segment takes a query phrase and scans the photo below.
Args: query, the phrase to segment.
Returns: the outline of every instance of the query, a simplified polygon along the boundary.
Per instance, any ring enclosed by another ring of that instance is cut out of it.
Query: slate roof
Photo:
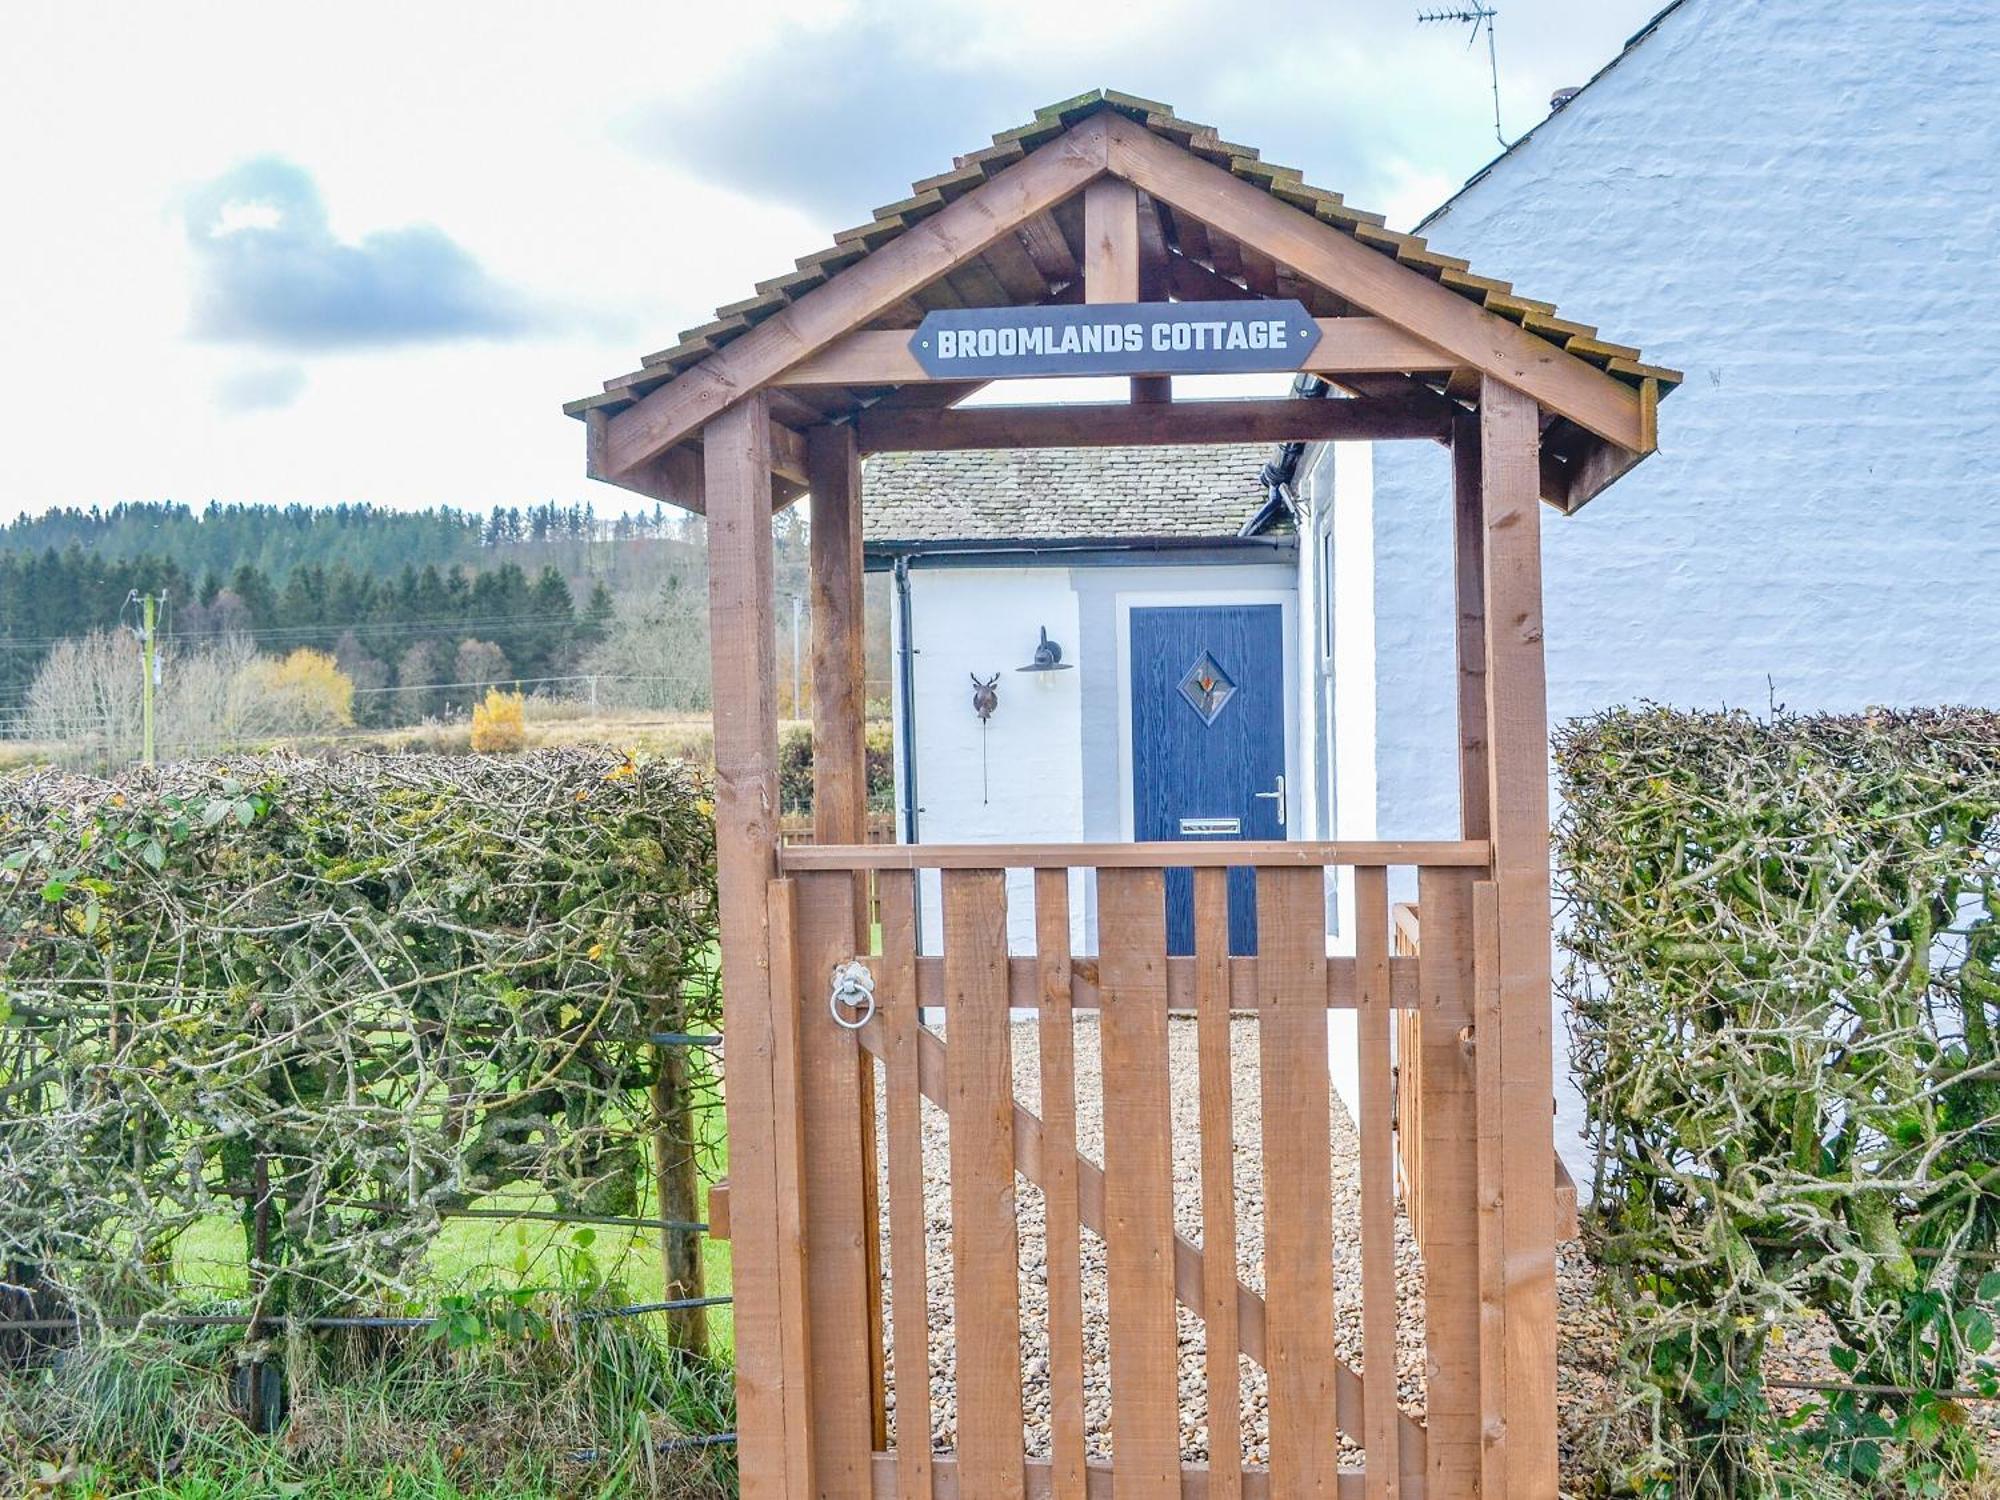
[[[1267,495],[1257,476],[1270,451],[1261,444],[995,450],[881,454],[865,461],[863,475],[864,538],[868,543],[905,541],[1232,538],[1262,508]]]

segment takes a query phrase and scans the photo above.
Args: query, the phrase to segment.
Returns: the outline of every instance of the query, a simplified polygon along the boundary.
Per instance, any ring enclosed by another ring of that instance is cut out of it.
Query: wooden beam
[[[1167,284],[1173,298],[1184,301],[1225,301],[1253,299],[1256,295],[1245,287],[1179,252],[1169,254],[1167,265]]]
[[[1174,207],[1226,232],[1297,273],[1450,354],[1452,365],[1470,365],[1502,380],[1602,437],[1635,449],[1643,446],[1641,399],[1637,390],[1332,227],[1126,120],[1112,115],[1107,124],[1111,172]]]
[[[1032,263],[1051,287],[1077,281],[1080,273],[1075,257],[1059,225],[1051,214],[1045,212],[1028,217],[1018,228],[1017,236]]]
[[[1299,361],[1297,370],[1333,376],[1369,373],[1396,374],[1446,372],[1457,366],[1455,359],[1390,323],[1374,317],[1317,318],[1321,336],[1311,353]],[[887,386],[926,383],[932,380],[910,349],[911,333],[906,330],[861,330],[831,342],[822,351],[787,368],[771,383],[780,387],[835,386]],[[1148,370],[1133,373],[1146,375],[1172,372]]]
[[[699,448],[689,443],[668,450],[615,477],[587,469],[590,476],[654,500],[700,514],[705,512],[705,484],[703,460]],[[600,420],[599,414],[593,412],[589,421],[595,426]]]
[[[1419,438],[1443,440],[1449,436],[1449,420],[1424,405],[1395,399],[1268,399],[1059,405],[1015,408],[1000,406],[861,414],[856,421],[861,452],[1121,446]]]
[[[608,473],[621,473],[679,441],[792,366],[980,254],[988,244],[1079,191],[1105,172],[1107,116],[1089,118],[859,261],[612,419],[603,453]]]
[[[978,1478],[962,1472],[962,1458],[946,1452],[924,1466],[926,1486],[921,1493],[939,1500],[965,1500]],[[1182,1464],[1176,1481],[1166,1493],[1176,1500],[1206,1500],[1226,1494],[1216,1470],[1207,1464]],[[912,1462],[899,1451],[873,1454],[872,1493],[857,1500],[893,1500],[910,1492],[901,1489],[903,1468]],[[1054,1477],[1049,1459],[1025,1459],[1019,1481],[1026,1500],[1062,1500],[1065,1494]],[[1333,1500],[1362,1500],[1365,1477],[1360,1469],[1328,1469],[1320,1475],[1318,1491]],[[1110,1461],[1092,1459],[1083,1467],[1081,1500],[1112,1500],[1114,1493],[1114,1465]],[[1268,1468],[1248,1465],[1240,1472],[1241,1500],[1272,1500],[1274,1492]]]
[[[604,471],[602,455],[610,418],[601,411],[585,414],[588,433],[586,473],[590,477],[700,515],[705,508],[702,456],[698,443],[685,443],[665,451],[621,474]],[[770,424],[770,451],[774,509],[791,503],[806,486],[806,439],[802,433],[774,420]]]
[[[1129,183],[1100,177],[1084,189],[1085,239],[1083,272],[1086,303],[1132,303],[1139,300],[1139,266],[1138,195]]]
[[[730,1042],[731,1080],[726,1103],[732,1151],[734,1285],[746,1301],[735,1322],[740,1463],[744,1494],[770,1497],[811,1492],[810,1454],[797,1445],[809,1425],[801,1352],[783,1314],[785,1288],[801,1285],[804,1245],[780,1231],[782,1205],[796,1190],[780,1182],[775,1063],[779,996],[773,993],[769,893],[776,871],[778,797],[768,403],[760,395],[743,403],[709,427],[703,458],[708,527],[718,875],[725,1034]],[[796,1120],[796,1100],[783,1103],[784,1118]]]
[[[1361,865],[1487,868],[1492,850],[1485,841],[1214,841],[1047,844],[787,845],[780,853],[780,864],[786,872],[833,869],[1154,868],[1348,866]]]
[[[1551,1495],[1557,1489],[1555,1235],[1548,785],[1549,759],[1542,623],[1537,402],[1529,396],[1489,376],[1481,390],[1480,481],[1483,514],[1487,763],[1496,902],[1500,1075],[1501,1191],[1504,1204],[1507,1495],[1521,1499]],[[1476,1044],[1484,1054],[1496,1041],[1481,1024]]]
[[[802,486],[810,487],[807,459],[806,439],[803,433],[774,421],[770,425],[771,472],[780,478]]]
[[[1138,301],[1168,301],[1168,241],[1160,207],[1149,197],[1137,194],[1138,276]]]
[[[1643,452],[1606,441],[1594,441],[1564,469],[1565,478],[1558,503],[1567,514],[1572,514],[1639,463],[1647,455]]]
[[[1013,957],[1009,961],[1007,1008],[1020,1012],[1052,1011],[1050,966],[1037,957]],[[1090,1013],[1102,1008],[1104,997],[1100,982],[1100,959],[1085,953],[1065,960],[1068,982],[1063,988],[1062,1005],[1072,1013]],[[1257,956],[1229,956],[1223,973],[1228,1010],[1251,1013],[1261,1008]],[[1202,977],[1196,957],[1176,955],[1166,958],[1166,1007],[1173,1012],[1197,1011]],[[943,959],[928,955],[914,959],[914,990],[903,992],[890,1005],[905,1003],[912,993],[919,1008],[934,1011],[945,1006]],[[1333,957],[1326,960],[1326,1007],[1350,1011],[1358,1006],[1358,973],[1354,958]],[[1419,990],[1418,959],[1398,956],[1390,960],[1390,1008],[1413,1012],[1427,1003]],[[896,977],[883,959],[868,959],[880,989]],[[903,878],[909,871],[888,871],[886,876]]]

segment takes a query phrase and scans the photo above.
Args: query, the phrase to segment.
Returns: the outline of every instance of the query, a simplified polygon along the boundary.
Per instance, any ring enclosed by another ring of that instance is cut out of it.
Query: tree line
[[[353,722],[388,727],[462,713],[488,686],[520,684],[549,696],[587,697],[610,709],[699,710],[707,705],[706,546],[700,519],[662,508],[603,520],[588,505],[497,507],[485,515],[445,508],[403,513],[370,506],[190,506],[148,502],[87,510],[57,509],[0,526],[0,726],[26,733],[24,708],[56,645],[137,625],[134,595],[164,597],[160,634],[167,665],[226,644],[281,658],[303,648],[331,656],[353,687]],[[806,525],[789,511],[776,522],[780,589],[804,592]]]

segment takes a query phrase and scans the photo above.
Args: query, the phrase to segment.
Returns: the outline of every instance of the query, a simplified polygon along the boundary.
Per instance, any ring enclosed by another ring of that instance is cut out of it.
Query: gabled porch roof
[[[804,484],[802,430],[828,422],[855,423],[863,451],[958,445],[938,415],[977,386],[927,379],[908,350],[908,333],[931,308],[1050,305],[1084,300],[1084,267],[1097,248],[1086,242],[1083,189],[1107,175],[1131,184],[1139,200],[1136,301],[1296,298],[1322,325],[1322,339],[1302,368],[1321,373],[1356,400],[1323,403],[1325,436],[1442,436],[1487,375],[1533,395],[1543,411],[1543,497],[1572,512],[1653,448],[1655,403],[1683,377],[1457,260],[1283,168],[1154,102],[1101,90],[1049,107],[912,191],[695,330],[564,409],[591,424],[590,470],[596,477],[699,510],[698,451],[702,423],[755,390],[770,389],[780,502]],[[1131,443],[1266,439],[1301,422],[1278,403],[1163,403],[1156,414],[1128,408],[1051,427],[1052,440]]]

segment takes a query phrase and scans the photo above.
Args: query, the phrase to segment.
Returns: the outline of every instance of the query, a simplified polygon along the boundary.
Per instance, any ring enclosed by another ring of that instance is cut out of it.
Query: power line
[[[367,621],[313,625],[248,628],[238,632],[220,631],[181,634],[174,639],[189,640],[240,633],[258,641],[298,637],[335,636],[349,632],[359,635],[386,633],[415,634],[457,634],[473,630],[509,626],[531,626],[577,623],[574,611],[567,613],[520,614],[474,617],[461,620]],[[42,637],[0,636],[0,650],[39,650],[83,638],[79,633]]]

